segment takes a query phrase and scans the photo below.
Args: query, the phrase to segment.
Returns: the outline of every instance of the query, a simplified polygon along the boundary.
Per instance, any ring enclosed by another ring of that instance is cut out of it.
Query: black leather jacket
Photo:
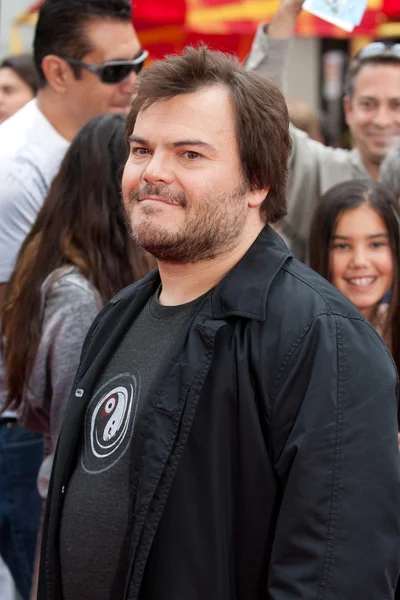
[[[336,289],[292,257],[278,235],[267,226],[241,261],[204,300],[182,337],[179,352],[171,357],[143,413],[136,435],[137,456],[131,482],[135,501],[130,557],[130,570],[125,597],[130,600],[296,600],[388,600],[393,597],[400,566],[400,474],[397,441],[397,374],[392,358],[376,332]],[[86,407],[103,365],[113,352],[123,334],[160,283],[157,271],[122,292],[103,309],[88,335],[57,448],[45,523],[38,599],[61,600],[58,541],[60,516],[76,449],[76,443]]]

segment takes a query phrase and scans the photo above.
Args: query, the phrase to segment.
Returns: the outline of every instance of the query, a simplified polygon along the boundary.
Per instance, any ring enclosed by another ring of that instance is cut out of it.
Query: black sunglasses
[[[360,50],[356,57],[361,59],[371,57],[378,56],[382,54],[387,55],[392,55],[400,59],[400,43],[391,44],[387,44],[384,42],[372,42]]]
[[[112,85],[120,83],[129,77],[132,72],[139,74],[143,67],[145,61],[149,54],[148,50],[142,50],[140,55],[132,60],[121,60],[109,61],[99,65],[95,65],[83,62],[77,59],[62,56],[61,58],[70,64],[82,67],[95,74],[96,74],[102,83]]]

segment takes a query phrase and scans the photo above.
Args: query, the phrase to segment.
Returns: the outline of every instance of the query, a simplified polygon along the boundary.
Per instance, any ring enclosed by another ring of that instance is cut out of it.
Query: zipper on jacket
[[[75,396],[79,398],[82,398],[84,395],[84,390],[81,388],[77,388],[75,392]],[[61,496],[64,496],[66,487],[65,485],[62,485],[60,490]]]

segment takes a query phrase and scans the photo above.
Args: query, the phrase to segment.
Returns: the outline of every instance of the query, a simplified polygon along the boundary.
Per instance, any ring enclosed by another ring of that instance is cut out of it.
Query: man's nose
[[[375,114],[374,119],[374,123],[380,127],[385,128],[383,127],[388,127],[392,125],[394,121],[394,116],[392,110],[386,104],[381,104]]]
[[[131,94],[132,96],[134,89],[133,91],[135,80],[136,82],[137,75],[135,72],[131,72],[131,73],[124,81],[119,84],[119,88],[122,94]]]
[[[159,153],[155,152],[151,157],[147,163],[145,170],[143,174],[143,178],[147,183],[156,184],[158,183],[171,184],[173,180],[173,173],[167,157],[164,156],[161,152]]]

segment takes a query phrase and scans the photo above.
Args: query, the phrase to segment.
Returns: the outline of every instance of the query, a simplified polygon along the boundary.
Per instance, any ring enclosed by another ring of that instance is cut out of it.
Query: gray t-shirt
[[[60,540],[60,554],[63,596],[64,600],[119,600],[123,598],[129,562],[129,545],[131,533],[134,498],[130,494],[130,480],[134,460],[132,439],[140,419],[141,408],[146,401],[151,388],[172,352],[184,324],[192,315],[200,299],[184,305],[173,307],[164,307],[157,302],[158,292],[150,300],[127,332],[116,351],[109,361],[89,403],[81,433],[77,463],[67,488],[61,521]]]

